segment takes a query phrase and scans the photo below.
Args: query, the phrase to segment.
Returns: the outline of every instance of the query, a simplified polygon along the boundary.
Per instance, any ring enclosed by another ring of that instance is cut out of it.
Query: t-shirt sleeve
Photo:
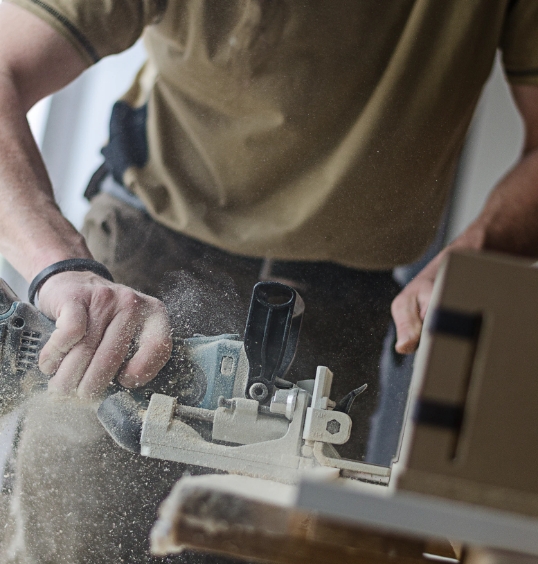
[[[510,0],[500,44],[506,74],[510,83],[531,84],[538,85],[538,0]]]
[[[75,46],[89,66],[108,55],[120,52],[132,46],[141,35],[145,27],[159,20],[166,7],[166,0],[7,0],[29,11],[48,23]]]

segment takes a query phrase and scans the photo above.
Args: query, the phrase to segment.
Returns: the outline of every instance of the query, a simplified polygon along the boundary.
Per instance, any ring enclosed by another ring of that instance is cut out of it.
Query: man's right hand
[[[145,384],[153,378],[169,359],[172,348],[171,329],[164,304],[155,298],[145,295],[123,285],[112,283],[91,272],[64,272],[53,276],[46,281],[39,293],[39,307],[46,316],[56,321],[56,329],[40,354],[39,363],[41,371],[48,375],[54,374],[49,383],[49,390],[64,395],[76,395],[86,398],[95,397],[104,391],[118,373],[118,382],[127,387],[135,387]],[[137,347],[133,356],[127,359],[133,343]]]
[[[0,155],[0,200],[5,203],[0,208],[0,253],[29,281],[50,264],[70,258],[92,258],[84,239],[62,215],[55,201],[51,184],[26,119],[26,114],[35,102],[65,86],[84,71],[87,65],[73,45],[52,27],[28,11],[5,2],[0,5]],[[163,303],[119,284],[113,284],[90,272],[65,272],[51,277],[43,285],[39,294],[40,310],[56,322],[57,328],[40,354],[40,368],[47,374],[54,374],[49,387],[61,393],[90,397],[103,391],[119,371],[118,381],[128,387],[144,384],[154,377],[170,356],[172,343],[168,318]],[[135,355],[129,359],[132,342],[135,346]]]

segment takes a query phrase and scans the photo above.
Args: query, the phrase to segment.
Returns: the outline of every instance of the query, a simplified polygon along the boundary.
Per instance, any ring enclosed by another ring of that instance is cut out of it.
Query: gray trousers
[[[313,378],[317,364],[329,366],[336,376],[332,394],[337,400],[353,388],[368,382],[368,391],[357,400],[352,412],[353,425],[352,438],[340,451],[343,456],[359,459],[365,459],[371,417],[377,407],[379,391],[379,368],[390,323],[390,304],[400,288],[390,272],[364,272],[324,263],[277,262],[269,266],[261,260],[232,255],[173,232],[151,220],[145,213],[106,194],[94,198],[83,232],[95,258],[107,266],[117,281],[163,299],[169,310],[175,333],[181,336],[243,332],[252,287],[260,278],[285,280],[298,288],[307,306],[297,355],[289,379]],[[95,405],[74,400],[54,400],[45,395],[34,398],[27,407],[18,447],[12,491],[4,494],[4,507],[9,502],[9,511],[0,553],[0,562],[36,563],[181,562],[229,562],[223,559],[190,554],[164,559],[151,558],[148,551],[148,537],[159,504],[184,472],[208,472],[202,469],[148,459],[122,450],[111,441],[95,418]]]

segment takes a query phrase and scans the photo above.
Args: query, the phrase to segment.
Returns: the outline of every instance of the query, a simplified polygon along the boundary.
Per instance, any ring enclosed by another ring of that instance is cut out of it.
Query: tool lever
[[[296,352],[304,307],[304,302],[293,288],[277,282],[260,282],[254,287],[245,330],[244,345],[249,364],[249,370],[245,396],[263,403],[269,401],[275,386],[282,387],[284,377],[292,363]]]
[[[350,412],[355,399],[364,392],[367,388],[367,384],[364,384],[358,388],[353,390],[344,396],[336,405],[333,410],[345,413],[349,415]]]

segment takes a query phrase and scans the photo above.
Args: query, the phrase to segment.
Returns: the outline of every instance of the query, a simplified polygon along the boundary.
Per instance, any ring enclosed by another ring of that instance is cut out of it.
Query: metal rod
[[[175,415],[179,417],[189,418],[194,419],[205,421],[213,422],[214,418],[214,411],[206,409],[182,405],[176,405],[175,411]]]

